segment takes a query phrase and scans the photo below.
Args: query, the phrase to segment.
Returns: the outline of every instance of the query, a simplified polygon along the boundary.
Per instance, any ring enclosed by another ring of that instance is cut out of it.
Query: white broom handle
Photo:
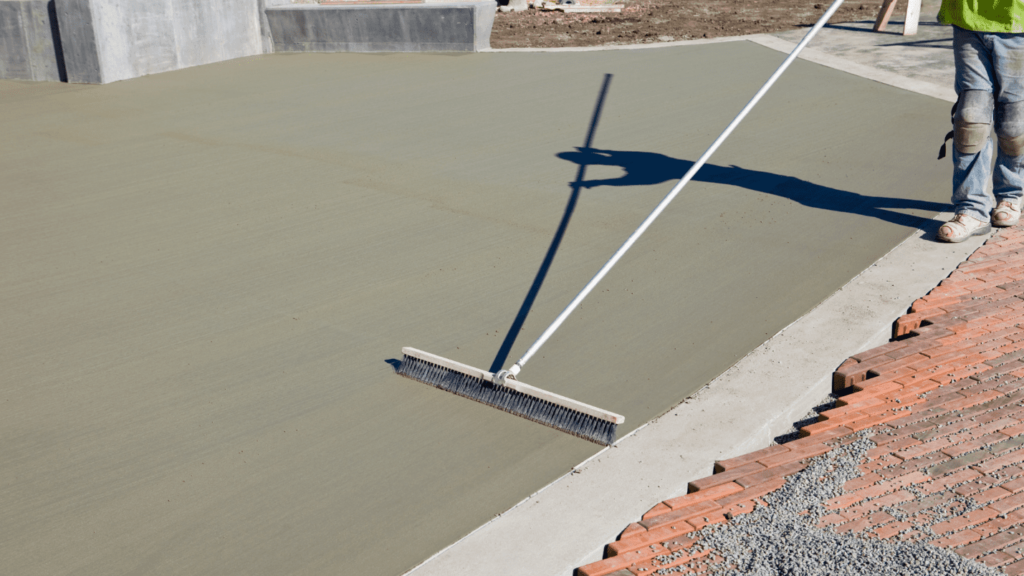
[[[723,132],[682,178],[670,192],[574,299],[569,304],[530,347],[518,362],[508,370],[509,375],[515,376],[525,364],[560,326],[567,318],[662,212],[692,178],[776,81],[813,37],[824,25],[845,0],[835,0],[829,8],[819,19],[774,73]]]

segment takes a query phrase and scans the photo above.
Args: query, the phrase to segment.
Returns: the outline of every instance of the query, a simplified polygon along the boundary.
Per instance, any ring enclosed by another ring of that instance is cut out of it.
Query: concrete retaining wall
[[[341,6],[297,5],[281,0],[0,0],[0,79],[46,80],[101,84],[235,58],[273,52],[389,52],[476,51],[488,48],[496,5],[493,0],[452,3]]]
[[[54,0],[0,0],[0,78],[24,80],[49,81],[60,81],[65,79],[60,37],[55,11]]]
[[[489,41],[496,5],[492,0],[446,4],[329,6],[315,5],[297,5],[267,8],[266,12],[276,52],[381,52],[464,51],[476,51],[489,48]]]
[[[264,45],[260,22],[260,10],[262,3],[258,0],[219,0],[212,2],[201,0],[56,0],[69,82],[105,83],[134,77],[263,53]]]

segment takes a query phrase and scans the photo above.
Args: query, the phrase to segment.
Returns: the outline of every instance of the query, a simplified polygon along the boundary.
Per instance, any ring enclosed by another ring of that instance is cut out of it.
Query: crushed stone
[[[707,570],[708,574],[735,576],[741,575],[764,576],[928,576],[936,574],[955,576],[995,576],[1002,572],[926,542],[936,538],[927,525],[913,526],[923,533],[919,541],[891,541],[837,533],[830,528],[816,527],[821,518],[831,512],[823,505],[829,500],[843,494],[845,482],[861,476],[859,464],[866,459],[867,452],[876,446],[867,432],[860,432],[856,440],[811,460],[806,469],[788,478],[784,486],[762,499],[767,503],[728,522],[705,527],[694,534],[700,539],[688,550],[655,558],[664,566],[683,556],[708,551],[712,554],[683,566],[658,569],[652,573],[662,576],[680,572]],[[967,510],[976,506],[967,498],[957,502]]]

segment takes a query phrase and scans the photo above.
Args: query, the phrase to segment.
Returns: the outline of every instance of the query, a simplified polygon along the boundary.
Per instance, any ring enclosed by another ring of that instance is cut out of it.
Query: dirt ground
[[[522,12],[496,13],[490,41],[493,48],[594,46],[608,44],[634,44],[776,32],[811,25],[829,6],[829,2],[821,3],[810,0],[627,0],[621,13],[568,14],[558,11],[531,9]],[[854,0],[843,5],[830,22],[835,23],[875,19],[880,3],[864,3]],[[906,8],[897,6],[897,13]]]

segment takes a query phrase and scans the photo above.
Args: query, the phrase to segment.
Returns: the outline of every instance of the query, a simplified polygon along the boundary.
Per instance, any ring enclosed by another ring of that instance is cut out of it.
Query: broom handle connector
[[[835,0],[773,74],[722,133],[691,167],[677,184],[601,269],[531,346],[522,357],[508,370],[508,374],[514,376],[560,326],[653,222],[657,218],[740,123],[810,41],[838,9],[845,0]]]

